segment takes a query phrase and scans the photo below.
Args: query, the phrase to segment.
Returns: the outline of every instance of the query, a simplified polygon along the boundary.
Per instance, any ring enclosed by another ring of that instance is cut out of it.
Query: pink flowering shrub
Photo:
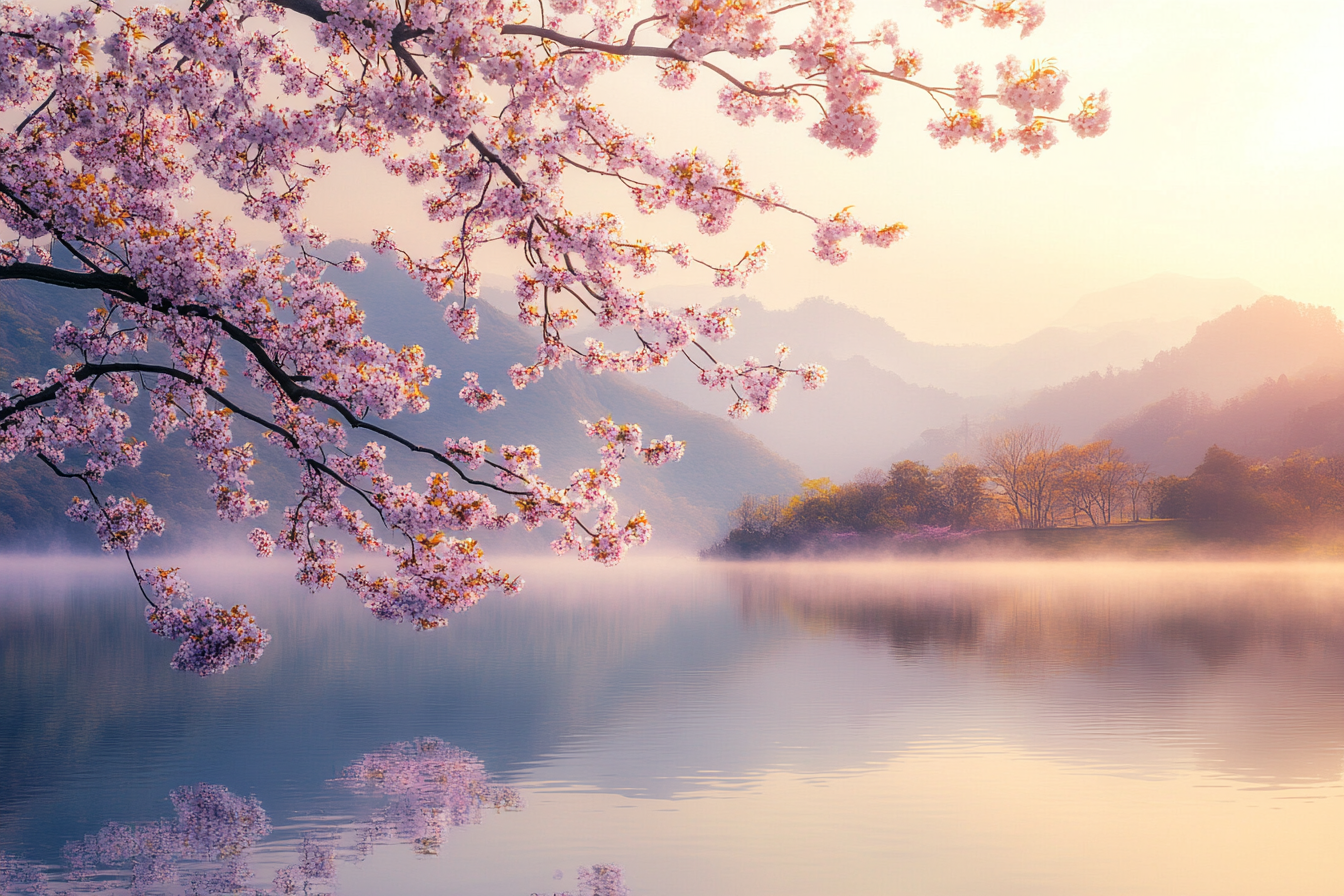
[[[997,93],[983,94],[987,65],[964,63],[940,86],[891,21],[862,36],[853,30],[851,0],[688,2],[537,1],[214,0],[208,3],[43,5],[0,0],[0,230],[0,278],[92,292],[99,304],[83,321],[65,321],[52,337],[63,364],[0,384],[0,463],[25,454],[82,488],[68,514],[91,524],[104,550],[131,553],[164,523],[142,498],[98,495],[107,473],[139,465],[148,433],[160,442],[179,433],[195,453],[220,519],[250,523],[248,539],[258,555],[292,554],[300,583],[317,590],[344,583],[378,616],[431,628],[492,590],[517,590],[520,580],[488,565],[472,532],[554,523],[556,551],[611,564],[652,535],[644,513],[620,516],[613,494],[624,459],[657,465],[681,458],[686,447],[671,437],[644,444],[634,424],[588,426],[599,447],[595,466],[543,478],[535,446],[488,446],[452,432],[420,445],[387,420],[424,411],[440,371],[418,346],[390,346],[368,336],[362,309],[324,276],[331,267],[355,274],[366,266],[359,253],[324,260],[327,235],[308,215],[310,195],[334,156],[357,153],[381,159],[387,177],[421,187],[428,226],[441,227],[442,251],[417,258],[400,246],[389,222],[373,222],[372,251],[391,256],[443,308],[444,325],[464,342],[478,338],[483,253],[499,246],[516,251],[518,319],[536,331],[537,349],[507,371],[521,390],[569,362],[590,374],[635,373],[685,360],[706,387],[723,391],[730,416],[770,412],[790,379],[812,390],[826,382],[824,367],[721,357],[736,311],[656,306],[637,284],[665,263],[702,269],[717,287],[739,287],[766,265],[771,247],[755,239],[704,258],[681,243],[647,239],[614,213],[580,206],[576,181],[600,181],[623,193],[642,216],[668,210],[689,216],[704,235],[726,234],[743,207],[793,216],[812,232],[817,259],[839,265],[857,246],[890,247],[907,233],[903,222],[871,222],[847,204],[832,212],[796,208],[776,186],[759,184],[736,157],[710,154],[692,136],[665,148],[619,121],[599,99],[603,79],[648,77],[652,88],[684,89],[701,77],[716,81],[718,111],[744,126],[764,117],[791,124],[849,157],[872,153],[880,135],[873,102],[885,87],[922,92],[939,111],[927,130],[944,147],[967,141],[1038,155],[1057,143],[1056,123],[1085,138],[1105,132],[1111,117],[1105,91],[1088,95],[1077,112],[1061,117],[1067,75],[1054,61],[997,63]],[[145,592],[152,629],[182,642],[173,665],[204,674],[256,659],[267,639],[244,610],[176,596],[161,605]],[[1045,15],[1039,0],[926,0],[938,21],[1035,31]],[[286,507],[274,509],[251,493],[256,439],[273,444],[298,471],[301,484]],[[198,208],[198,187],[230,194],[246,216],[271,228],[278,244],[258,249],[241,242],[225,217]],[[383,469],[387,450],[432,460],[437,470],[422,484],[398,483]],[[458,397],[481,412],[505,402],[469,371]],[[581,315],[634,337],[627,350],[603,335],[574,336]],[[343,559],[348,549],[386,558],[380,573]],[[998,128],[985,110],[989,99],[1012,111],[1015,124]],[[149,407],[136,421],[127,408],[142,394]]]

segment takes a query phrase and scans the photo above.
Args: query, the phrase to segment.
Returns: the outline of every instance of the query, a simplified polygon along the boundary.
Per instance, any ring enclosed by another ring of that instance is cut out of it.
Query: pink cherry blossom
[[[488,393],[480,387],[478,374],[474,372],[465,372],[462,378],[466,384],[459,392],[459,398],[465,403],[480,412],[484,412],[505,405],[505,399],[498,391],[492,390]]]

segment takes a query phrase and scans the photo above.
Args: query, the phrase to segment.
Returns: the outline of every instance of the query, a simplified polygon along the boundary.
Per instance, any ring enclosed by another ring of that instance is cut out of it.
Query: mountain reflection
[[[732,572],[730,578],[743,615],[753,619],[784,618],[811,633],[834,632],[885,648],[898,658],[962,670],[979,669],[1053,724],[1036,725],[1034,746],[1075,752],[1080,744],[1056,723],[1065,716],[1092,732],[1132,733],[1138,725],[1155,738],[1190,743],[1205,765],[1246,781],[1286,786],[1340,779],[1344,747],[1344,599],[1338,587],[1308,571],[1298,580],[1283,579],[1283,567],[1268,572],[1248,564],[1242,574],[1210,576],[1196,565],[1116,565],[1100,576],[1097,564],[1045,571],[1023,564],[986,564],[982,568],[902,570],[889,566],[858,567],[837,575],[833,569]]]
[[[293,832],[280,844],[295,861],[274,870],[270,886],[259,886],[252,865],[258,845],[273,833],[273,824],[257,797],[240,797],[222,786],[207,784],[178,787],[169,796],[176,817],[135,824],[113,821],[63,848],[64,872],[52,874],[34,864],[0,854],[0,893],[48,894],[82,892],[176,893],[287,894],[316,892],[312,886],[335,881],[338,861],[360,862],[378,842],[408,843],[420,855],[435,854],[450,828],[481,823],[485,807],[501,811],[521,809],[523,800],[515,789],[493,783],[477,756],[433,738],[423,738],[389,745],[357,759],[334,783],[383,804],[373,808],[357,807],[354,824],[325,824],[302,832],[297,844]],[[274,865],[274,848],[268,852],[268,864]]]

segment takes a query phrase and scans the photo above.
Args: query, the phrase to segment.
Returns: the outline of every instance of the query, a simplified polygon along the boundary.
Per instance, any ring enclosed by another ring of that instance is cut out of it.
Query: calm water
[[[529,559],[515,563],[531,583],[521,596],[489,600],[428,635],[372,620],[346,592],[309,596],[290,583],[282,565],[199,560],[184,565],[200,594],[249,605],[275,638],[261,662],[206,681],[167,669],[173,646],[147,633],[129,574],[112,559],[53,563],[0,558],[0,878],[4,892],[126,890],[165,869],[178,883],[147,885],[148,892],[271,887],[277,870],[300,862],[305,844],[333,860],[309,892],[526,895],[576,889],[577,867],[617,863],[635,896],[742,894],[1344,894],[1344,565],[1093,564],[724,565],[650,560],[610,571]],[[235,806],[254,798],[270,832],[146,855],[122,842],[155,830],[183,830],[170,795],[204,793]],[[82,855],[86,880],[69,880]]]

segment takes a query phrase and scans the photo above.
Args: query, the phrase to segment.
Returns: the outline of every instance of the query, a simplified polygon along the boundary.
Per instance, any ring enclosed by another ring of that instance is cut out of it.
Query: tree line
[[[1123,448],[1103,439],[1081,445],[1061,443],[1056,429],[1026,424],[982,439],[979,464],[951,455],[936,469],[911,459],[893,463],[885,473],[868,467],[847,483],[837,484],[826,478],[803,481],[800,493],[790,498],[747,496],[731,514],[732,529],[720,553],[790,552],[836,537],[911,540],[940,540],[977,530],[1018,528],[1101,527],[1150,519],[1180,519],[1237,523],[1307,525],[1344,518],[1344,456],[1322,456],[1305,450],[1265,464],[1212,445],[1191,476],[1153,476],[1147,463],[1130,459]]]
[[[1214,445],[1207,450],[1203,461],[1189,477],[1167,476],[1155,479],[1151,486],[1156,515],[1161,517],[1249,524],[1312,525],[1344,518],[1344,456],[1321,456],[1309,451],[1297,451],[1285,459],[1263,464]]]
[[[953,454],[937,469],[911,459],[893,463],[885,473],[869,467],[848,483],[838,484],[827,478],[807,480],[793,498],[747,496],[731,515],[732,528],[726,545],[731,549],[791,549],[822,537],[840,535],[938,537],[975,529],[1034,528],[1087,525],[1104,526],[1154,515],[1158,495],[1146,464],[1130,461],[1123,450],[1106,439],[1079,446],[1059,443],[1057,431],[1026,425],[983,439],[978,465]]]
[[[1067,525],[1107,526],[1120,521],[1136,522],[1143,516],[1153,516],[1155,497],[1148,464],[1131,460],[1123,449],[1105,438],[1080,446],[1060,443],[1057,429],[1029,425],[1013,428],[985,438],[981,444],[983,474],[1018,528],[1045,528]]]
[[[733,527],[722,547],[729,554],[796,550],[827,536],[848,535],[883,537],[902,535],[937,535],[986,527],[986,514],[993,512],[993,496],[986,487],[986,478],[981,467],[952,456],[936,469],[910,459],[893,464],[886,473],[869,467],[847,483],[833,483],[828,477],[803,481],[800,494],[787,499],[780,496],[746,496],[730,516]]]

